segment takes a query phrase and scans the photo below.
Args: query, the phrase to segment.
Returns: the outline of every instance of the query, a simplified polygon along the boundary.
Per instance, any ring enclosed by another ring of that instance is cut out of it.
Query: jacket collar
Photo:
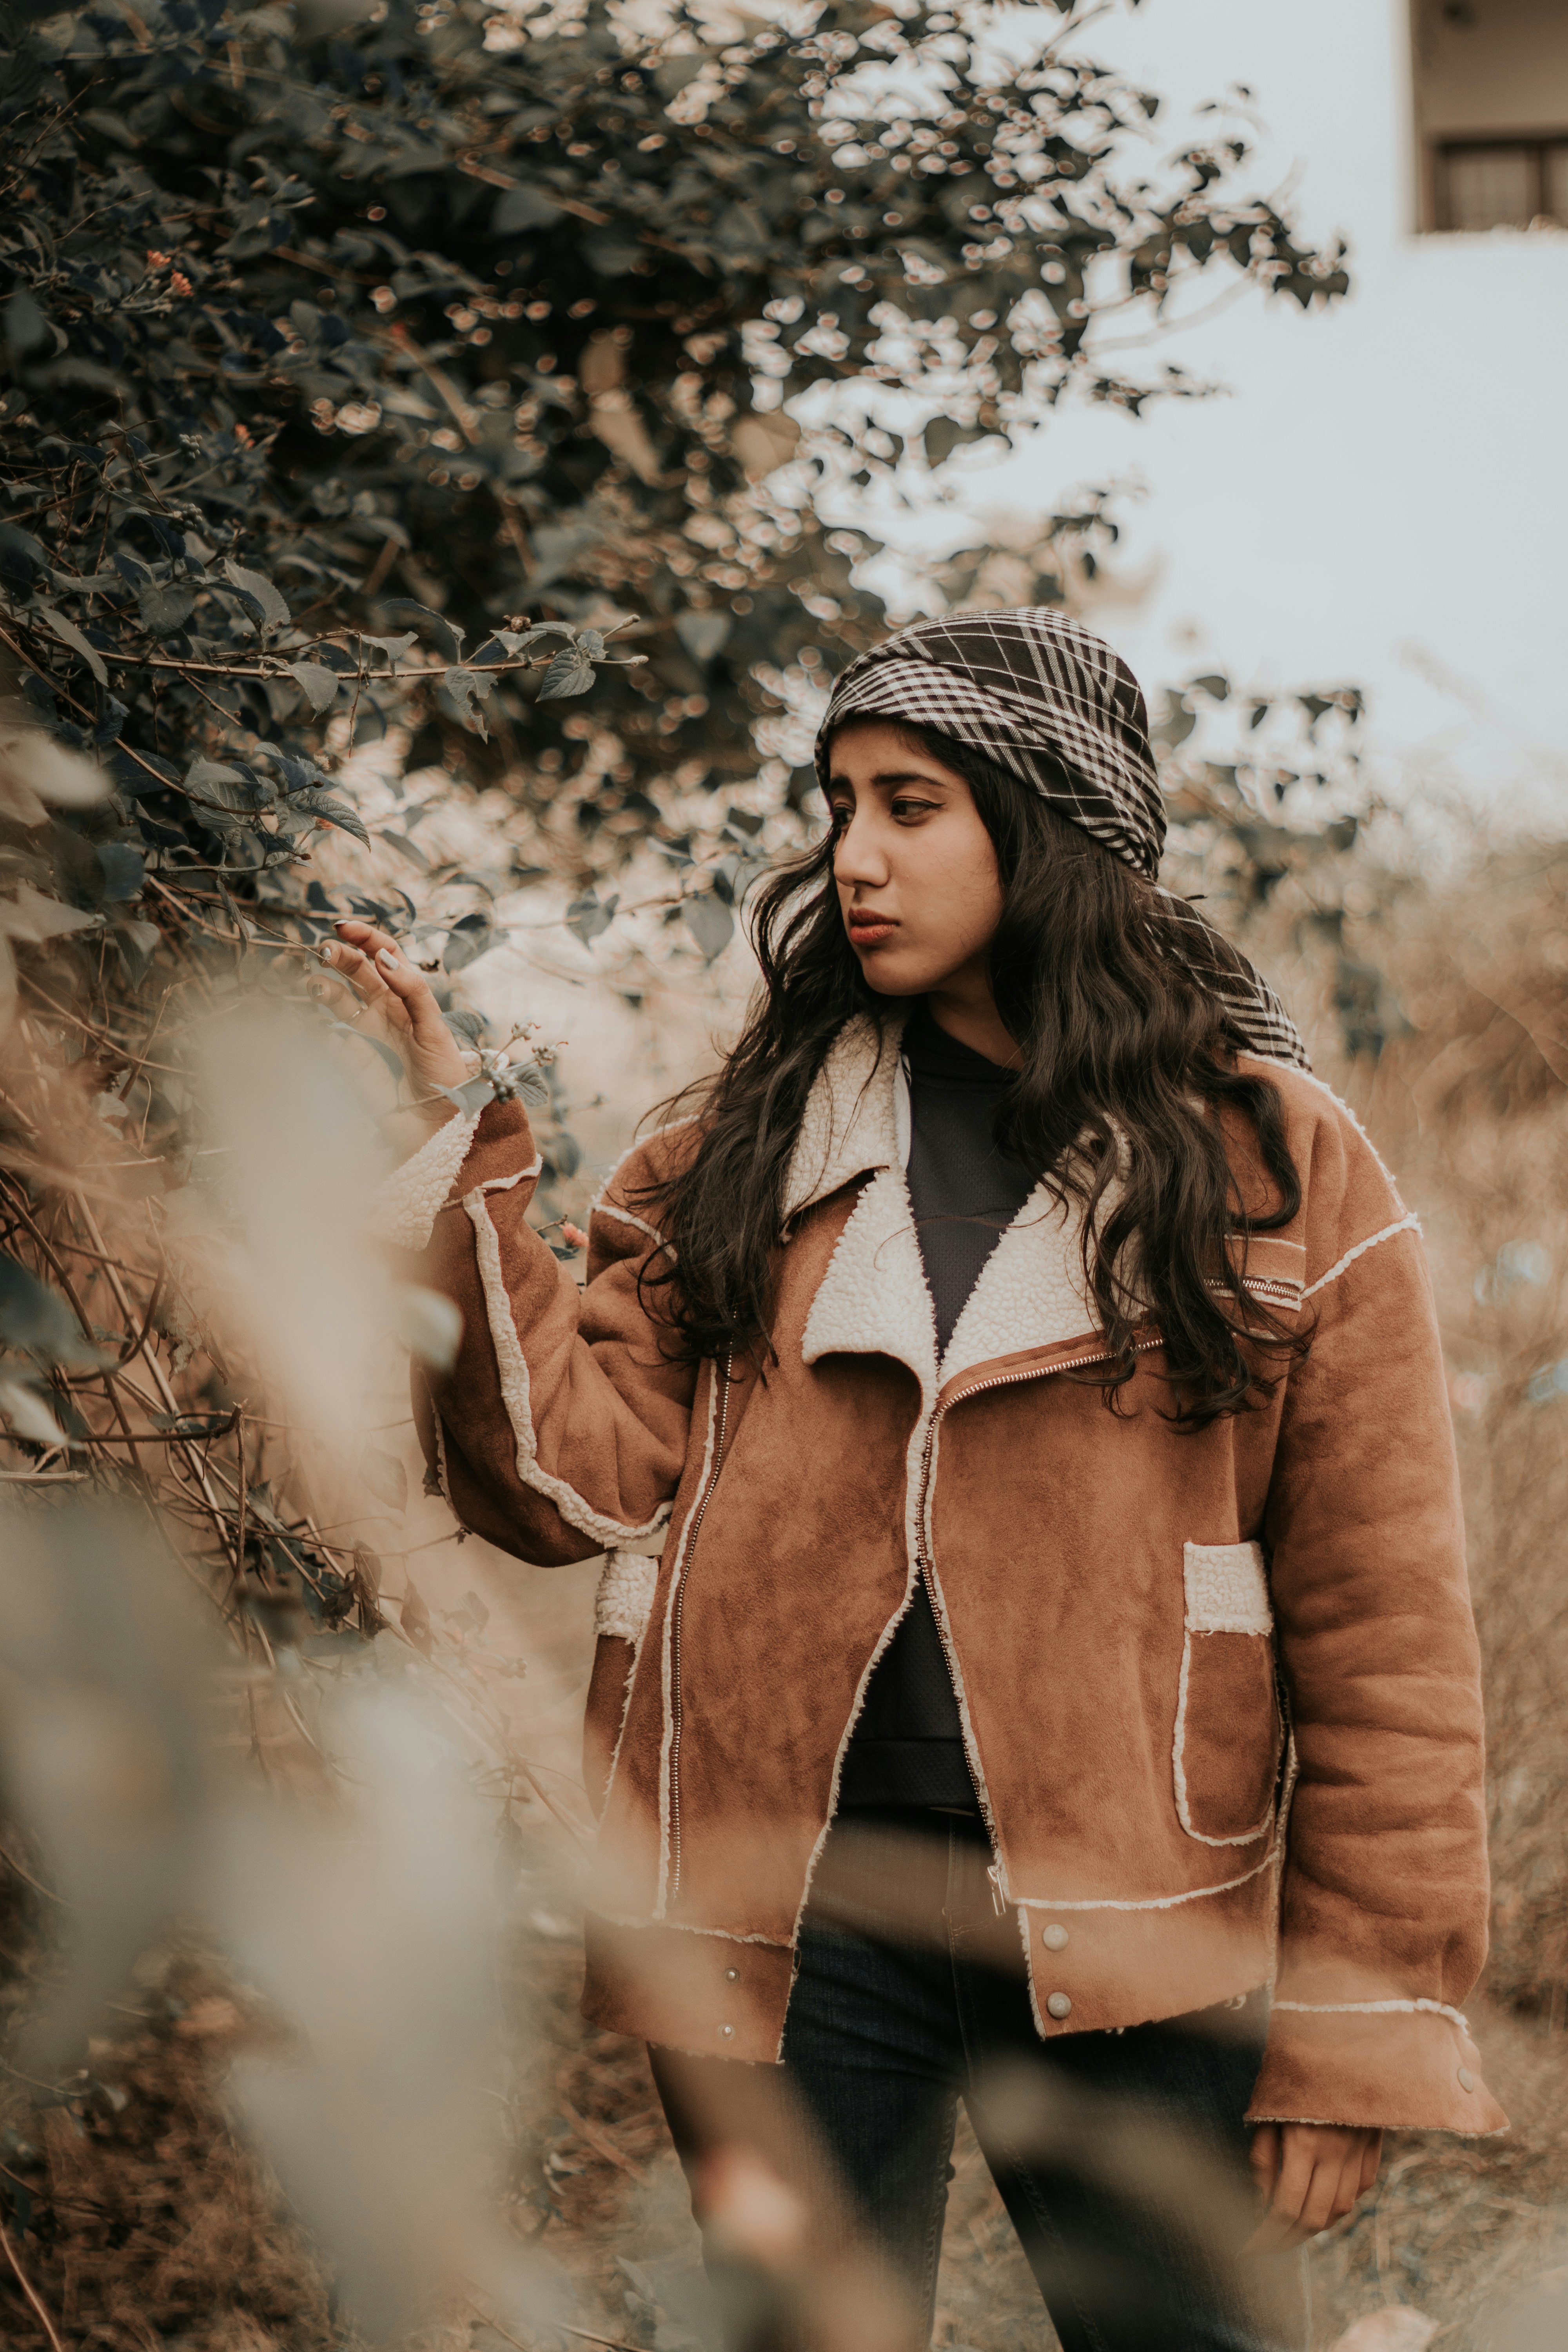
[[[856,1016],[837,1038],[808,1098],[784,1195],[789,1221],[860,1176],[870,1175],[836,1245],[808,1314],[801,1348],[807,1364],[831,1353],[883,1353],[906,1364],[916,1375],[928,1407],[942,1385],[998,1358],[1048,1348],[1094,1333],[1081,1253],[1082,1213],[1075,1202],[1063,1206],[1037,1185],[993,1250],[959,1318],[944,1358],[938,1363],[934,1317],[900,1150],[896,1107],[900,1024],[881,1030],[869,1016]]]
[[[884,1027],[868,1014],[858,1014],[845,1025],[827,1055],[809,1094],[785,1186],[784,1220],[786,1232],[806,1210],[861,1174],[900,1165],[896,1106],[902,1018],[896,1017]]]

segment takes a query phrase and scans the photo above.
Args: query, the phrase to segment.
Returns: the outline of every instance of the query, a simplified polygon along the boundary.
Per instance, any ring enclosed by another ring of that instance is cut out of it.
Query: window
[[[1465,233],[1552,225],[1568,230],[1568,0],[1411,0],[1415,108],[1421,160],[1420,225],[1426,229]]]
[[[1552,140],[1498,140],[1443,141],[1436,145],[1435,185],[1436,226],[1439,230],[1478,232],[1500,226],[1525,227],[1542,220],[1568,228],[1568,135]]]

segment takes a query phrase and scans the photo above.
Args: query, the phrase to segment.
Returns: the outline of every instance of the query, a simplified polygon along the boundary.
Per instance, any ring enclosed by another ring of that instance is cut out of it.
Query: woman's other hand
[[[1382,2154],[1382,2130],[1306,2123],[1267,2124],[1256,2127],[1251,2143],[1250,2160],[1253,2176],[1268,2210],[1248,2242],[1247,2251],[1283,2249],[1300,2245],[1346,2215],[1376,2179]]]
[[[428,1124],[438,1125],[452,1115],[454,1106],[437,1088],[461,1087],[474,1073],[444,1019],[426,976],[407,960],[389,935],[360,920],[338,923],[339,940],[323,948],[322,959],[360,1000],[362,1009],[349,1016],[361,1032],[393,1048],[403,1061],[414,1110]]]

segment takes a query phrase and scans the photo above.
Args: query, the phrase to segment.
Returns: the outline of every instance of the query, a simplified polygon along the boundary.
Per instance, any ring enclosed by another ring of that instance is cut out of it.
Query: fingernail
[[[331,966],[334,961],[334,947],[330,943],[324,943],[317,947],[316,951],[319,960],[324,964]]]
[[[378,953],[376,961],[382,965],[395,968],[398,962],[398,957],[392,949],[383,949]]]

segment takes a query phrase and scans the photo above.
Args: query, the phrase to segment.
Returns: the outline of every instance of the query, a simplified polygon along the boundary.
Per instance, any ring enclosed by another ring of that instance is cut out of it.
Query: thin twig
[[[22,1866],[4,1845],[0,1845],[0,1857],[15,1874],[47,1899],[66,1907],[71,1907],[64,1897],[45,1886]]]
[[[47,2307],[27,2275],[4,2226],[0,2222],[0,2244],[25,2294],[42,2325],[53,2352],[65,2352],[65,2347]]]

